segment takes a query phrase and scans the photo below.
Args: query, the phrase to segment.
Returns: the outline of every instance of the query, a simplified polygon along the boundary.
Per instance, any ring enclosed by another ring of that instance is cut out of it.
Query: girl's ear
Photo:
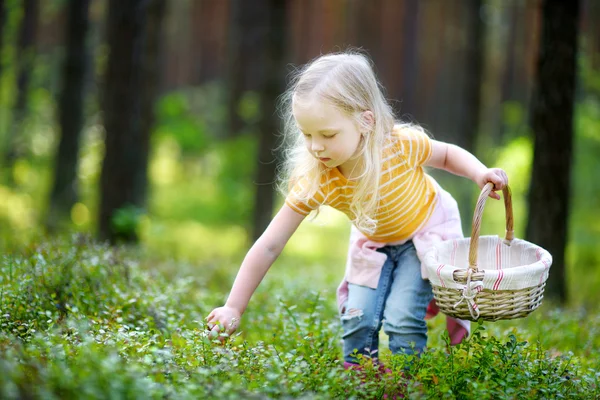
[[[373,129],[375,124],[375,118],[373,112],[369,110],[365,111],[361,114],[362,125],[369,128],[369,130]],[[362,132],[365,133],[367,132]]]

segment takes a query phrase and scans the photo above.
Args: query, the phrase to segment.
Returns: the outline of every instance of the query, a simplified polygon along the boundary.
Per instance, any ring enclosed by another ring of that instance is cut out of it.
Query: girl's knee
[[[348,309],[344,309],[344,311],[341,316],[342,321],[344,321],[356,319],[361,320],[364,316],[364,312],[362,309],[356,308],[352,308]]]
[[[359,308],[348,308],[342,313],[340,317],[345,338],[352,335],[359,334],[364,334],[365,331],[369,331],[377,328],[374,324],[373,318],[363,309]]]

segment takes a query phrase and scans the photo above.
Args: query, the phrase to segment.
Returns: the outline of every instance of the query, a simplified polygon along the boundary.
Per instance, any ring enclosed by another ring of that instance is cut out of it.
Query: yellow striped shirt
[[[404,240],[410,237],[427,222],[434,208],[436,190],[433,180],[425,173],[423,166],[431,156],[431,141],[427,135],[419,130],[396,126],[388,143],[384,146],[382,158],[383,163],[378,194],[379,206],[373,218],[376,222],[376,230],[372,235],[362,232],[371,240],[388,243]],[[301,215],[307,215],[322,205],[328,205],[344,213],[353,221],[355,215],[349,210],[356,182],[347,180],[337,168],[330,168],[321,178],[320,188],[311,199],[304,201],[298,197],[308,183],[305,177],[297,181],[286,198],[286,204]]]

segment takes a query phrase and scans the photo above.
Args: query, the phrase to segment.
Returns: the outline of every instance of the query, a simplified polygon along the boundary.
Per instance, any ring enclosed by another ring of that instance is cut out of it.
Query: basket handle
[[[474,213],[469,252],[469,267],[473,272],[477,272],[477,265],[478,245],[480,233],[481,221],[485,203],[495,184],[488,182],[483,188],[479,196]],[[510,188],[507,184],[502,190],[504,199],[506,220],[506,231],[505,240],[510,243],[514,238],[512,200]]]

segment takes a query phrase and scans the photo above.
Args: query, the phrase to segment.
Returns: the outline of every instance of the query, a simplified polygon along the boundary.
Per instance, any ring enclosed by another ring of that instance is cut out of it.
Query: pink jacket
[[[388,256],[375,250],[386,245],[399,245],[407,241],[388,243],[375,242],[370,240],[353,226],[351,234],[345,276],[337,290],[338,309],[343,313],[343,305],[348,297],[348,283],[375,288],[377,287],[382,268]],[[441,241],[463,238],[461,223],[457,204],[450,194],[437,185],[437,196],[435,208],[428,222],[416,232],[412,238],[419,258],[432,246]],[[470,322],[447,317],[447,327],[452,344],[460,343],[470,332]],[[439,311],[433,299],[427,310],[427,318],[435,316]],[[427,272],[422,264],[421,271],[423,279],[427,279]]]

